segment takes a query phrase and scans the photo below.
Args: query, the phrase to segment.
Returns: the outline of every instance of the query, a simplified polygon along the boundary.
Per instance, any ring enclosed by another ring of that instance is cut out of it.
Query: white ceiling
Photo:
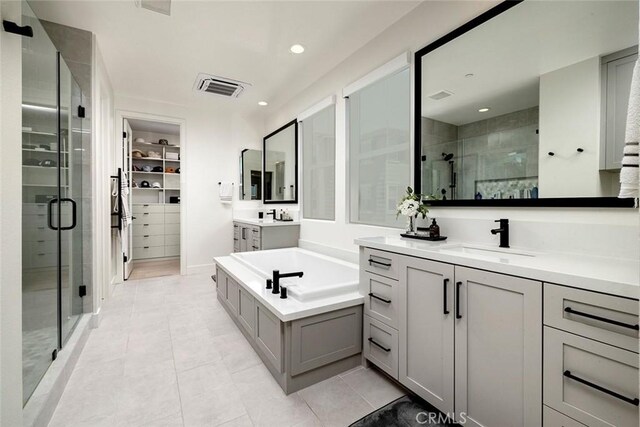
[[[286,101],[305,88],[418,5],[419,1],[199,1],[172,0],[171,17],[136,7],[133,0],[119,1],[47,1],[29,1],[39,18],[95,32],[115,93],[186,105],[219,105],[258,112],[257,101],[266,100],[272,105]],[[199,71],[246,82],[253,84],[239,99],[230,99],[208,94],[197,94],[191,89]],[[289,47],[296,42],[305,45],[306,52],[297,56],[289,52]]]
[[[538,105],[540,75],[595,57],[615,52],[638,44],[638,0],[623,1],[525,1],[481,26],[423,57],[422,79],[422,116],[457,125],[473,122]],[[438,102],[427,97],[442,90],[450,91],[455,94]],[[491,107],[491,112],[479,113],[478,108]],[[469,73],[473,73],[474,77],[464,77]]]

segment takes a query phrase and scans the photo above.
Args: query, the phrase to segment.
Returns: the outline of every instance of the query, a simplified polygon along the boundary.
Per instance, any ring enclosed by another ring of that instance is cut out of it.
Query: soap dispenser
[[[440,237],[440,228],[438,224],[436,222],[436,218],[432,219],[432,223],[429,228],[429,237],[432,238],[436,238]]]

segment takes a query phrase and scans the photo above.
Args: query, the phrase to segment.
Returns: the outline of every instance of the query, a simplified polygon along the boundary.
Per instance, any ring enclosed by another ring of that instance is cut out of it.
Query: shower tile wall
[[[423,173],[423,192],[441,196],[443,188],[450,195],[450,163],[443,158],[443,154],[453,154],[454,170],[457,174],[457,199],[473,199],[478,191],[485,198],[493,198],[522,197],[526,192],[537,186],[538,164],[538,106],[503,115],[458,126],[423,117],[423,131],[422,135],[423,153],[426,157]],[[491,187],[490,193],[484,190]]]

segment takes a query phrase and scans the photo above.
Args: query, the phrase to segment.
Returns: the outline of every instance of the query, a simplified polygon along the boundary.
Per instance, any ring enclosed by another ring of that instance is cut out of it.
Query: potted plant
[[[424,195],[415,193],[411,187],[407,187],[407,193],[401,200],[397,206],[397,217],[400,215],[406,216],[408,220],[406,234],[416,234],[415,229],[415,220],[420,214],[424,220],[429,212],[426,204],[422,203],[422,199]]]

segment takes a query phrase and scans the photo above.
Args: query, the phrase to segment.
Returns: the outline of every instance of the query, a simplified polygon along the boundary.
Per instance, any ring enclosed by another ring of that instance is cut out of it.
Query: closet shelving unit
[[[147,142],[133,142],[132,147],[146,153],[153,151],[160,153],[161,158],[149,157],[130,157],[130,164],[141,167],[147,165],[152,167],[161,166],[162,172],[131,171],[132,180],[137,183],[138,187],[133,187],[133,203],[169,203],[169,196],[180,196],[180,173],[166,173],[167,168],[172,167],[175,169],[180,168],[180,160],[170,159],[166,158],[166,153],[180,153],[180,145],[162,145],[157,143]],[[160,183],[160,188],[149,188],[141,187],[141,182],[146,180],[151,184],[156,181]],[[157,192],[157,199],[152,199]],[[140,192],[147,195],[136,195]]]

